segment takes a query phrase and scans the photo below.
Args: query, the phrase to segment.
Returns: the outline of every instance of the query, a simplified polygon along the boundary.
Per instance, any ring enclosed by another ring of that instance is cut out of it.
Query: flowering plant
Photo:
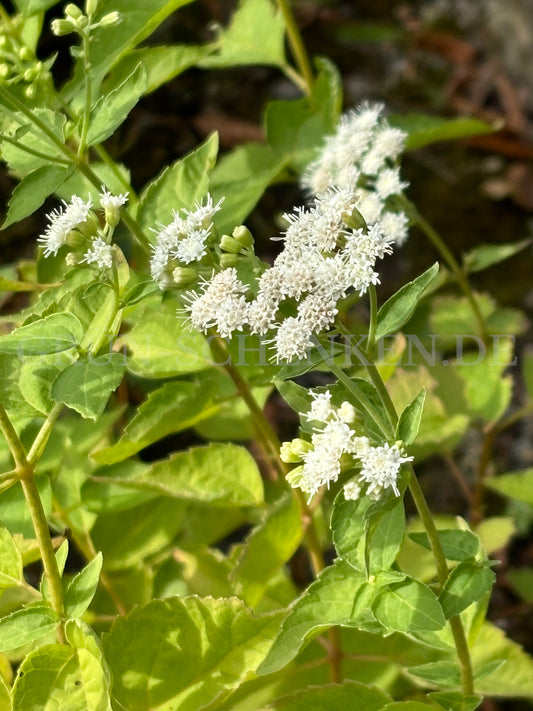
[[[36,59],[41,26],[54,0],[17,0],[15,15],[1,9],[3,61],[0,82],[2,158],[17,181],[4,222],[6,228],[37,211],[51,195],[62,202],[49,212],[31,263],[11,265],[0,276],[0,289],[29,294],[24,306],[4,317],[0,348],[0,462],[0,709],[160,710],[354,708],[363,711],[474,710],[485,696],[533,696],[533,659],[485,618],[498,563],[489,556],[507,542],[481,517],[490,446],[496,432],[514,422],[508,367],[521,318],[470,287],[469,276],[521,251],[527,243],[478,246],[460,263],[410,200],[400,164],[405,151],[436,140],[490,131],[481,121],[390,116],[383,104],[366,102],[342,114],[340,77],[327,59],[311,66],[286,0],[242,0],[214,42],[199,46],[138,46],[186,0],[154,0],[144,5],[113,0],[86,0],[83,8],[70,2],[50,26],[56,36],[74,36],[72,77],[61,88],[54,85],[54,59]],[[239,145],[219,158],[216,134],[163,170],[138,193],[130,183],[127,168],[112,156],[107,143],[142,98],[192,66],[215,70],[248,63],[275,66],[291,80],[303,96],[266,105],[264,141]],[[429,455],[442,454],[457,471],[453,452],[480,423],[485,436],[474,494],[466,486],[471,518],[432,516],[415,470]],[[272,262],[262,260],[257,231],[244,224],[271,183],[299,180],[301,201],[281,220]],[[401,248],[416,227],[442,261],[409,281],[379,306],[382,267]],[[298,415],[299,424],[281,441],[263,406],[277,392]],[[519,477],[531,500],[531,471],[495,477],[493,488],[520,500],[512,483]],[[483,350],[483,356],[462,346],[468,337]],[[532,399],[530,358],[523,368]],[[433,340],[440,323],[443,344]],[[263,46],[247,40],[267,36]],[[295,64],[286,57],[285,37]]]

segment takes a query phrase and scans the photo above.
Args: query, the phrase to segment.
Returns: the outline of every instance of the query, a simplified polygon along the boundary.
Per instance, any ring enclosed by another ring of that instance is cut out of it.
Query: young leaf
[[[114,90],[108,95],[102,96],[91,110],[89,128],[87,134],[87,145],[91,146],[102,142],[112,134],[123,122],[145,91],[147,84],[147,76],[142,64],[138,64],[129,76]]]
[[[81,414],[85,418],[97,419],[103,412],[112,392],[114,392],[122,380],[126,369],[126,359],[123,353],[108,353],[89,360],[81,360],[74,363],[61,373],[52,386],[51,394],[54,400],[64,403]]]
[[[207,705],[220,694],[235,689],[254,672],[271,645],[279,624],[279,615],[254,616],[238,599],[188,598],[175,597],[162,601],[154,601],[145,606],[136,608],[128,617],[117,619],[110,633],[103,636],[103,649],[114,679],[113,694],[117,704],[132,711],[144,711],[150,708],[174,708],[183,711],[194,711]],[[211,643],[207,645],[201,641],[208,639]]]
[[[22,576],[22,556],[11,535],[7,528],[0,523],[0,590],[18,586],[23,579]]]
[[[94,596],[98,583],[103,561],[102,554],[98,553],[73,579],[68,586],[65,595],[65,615],[71,618],[76,618],[81,616],[89,606]]]
[[[473,603],[477,601],[490,591],[495,579],[495,573],[485,564],[478,564],[472,561],[463,561],[455,568],[451,572],[439,596],[439,601],[446,617],[448,619],[461,612]]]
[[[55,644],[50,644],[31,652],[23,661],[18,670],[13,690],[13,711],[26,711],[30,708],[35,709],[69,709],[69,711],[111,711],[109,692],[109,682],[98,658],[87,649]]]
[[[391,125],[407,132],[408,136],[406,143],[407,150],[413,150],[439,141],[450,140],[489,133],[495,131],[497,127],[473,118],[463,118],[449,119],[423,114],[408,114],[404,115],[390,115],[388,119]]]
[[[9,201],[9,207],[7,215],[2,227],[4,229],[32,214],[43,204],[47,197],[53,194],[73,172],[73,167],[52,164],[37,168],[24,177],[15,188]]]
[[[520,252],[531,244],[531,239],[526,239],[511,244],[507,243],[495,245],[487,244],[480,245],[465,254],[463,258],[463,267],[466,272],[479,272],[493,265],[501,262]]]
[[[83,328],[77,317],[70,313],[64,312],[62,313],[55,313],[16,329],[7,335],[0,338],[0,353],[7,353],[19,355],[39,355],[59,352],[73,348],[80,342],[83,336]]]
[[[18,648],[43,638],[56,629],[58,622],[57,614],[47,605],[42,603],[33,603],[0,619],[0,651],[4,652]]]
[[[475,557],[480,549],[480,544],[479,539],[475,534],[470,531],[460,530],[438,530],[438,536],[445,556],[448,560],[461,561]],[[415,532],[409,534],[409,538],[429,550],[431,550],[431,546],[426,532]]]
[[[138,221],[144,229],[154,228],[159,223],[166,224],[172,219],[173,211],[182,208],[192,209],[208,192],[209,182],[209,176],[214,166],[218,150],[218,135],[214,132],[200,146],[183,158],[168,166],[146,187],[141,196],[138,217]]]
[[[379,310],[377,315],[376,340],[395,333],[409,320],[414,312],[419,301],[425,291],[438,274],[439,268],[438,262],[421,275],[401,288],[391,297],[387,300]]]
[[[428,630],[441,630],[447,621],[437,598],[430,588],[415,580],[407,580],[391,586],[380,591],[372,607],[373,611],[377,618],[384,626],[397,631],[406,632],[412,632]]]
[[[415,441],[419,431],[420,427],[426,394],[424,387],[417,396],[403,411],[399,419],[397,430],[397,434],[398,438],[408,445]]]

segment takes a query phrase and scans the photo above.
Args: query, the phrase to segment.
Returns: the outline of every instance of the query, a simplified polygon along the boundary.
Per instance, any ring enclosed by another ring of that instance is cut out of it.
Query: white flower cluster
[[[336,133],[328,137],[318,157],[308,168],[302,179],[302,186],[316,196],[332,187],[354,189],[358,186],[360,198],[357,207],[369,226],[379,222],[386,237],[400,245],[407,239],[408,220],[403,212],[391,210],[387,205],[387,199],[401,193],[408,184],[400,179],[399,169],[395,164],[404,148],[406,133],[390,126],[382,116],[384,107],[380,104],[363,104],[362,106],[343,115]]]
[[[151,268],[151,274],[153,279],[159,282],[162,289],[172,283],[172,273],[178,265],[200,261],[207,251],[206,243],[213,230],[213,216],[220,208],[222,200],[215,204],[208,193],[205,204],[196,204],[196,209],[192,211],[185,209],[173,212],[173,220],[167,226],[161,225],[156,234],[156,244],[152,247]]]
[[[345,402],[338,408],[331,403],[331,393],[327,391],[319,394],[312,392],[313,401],[309,412],[304,415],[308,420],[319,423],[312,435],[310,444],[298,440],[282,445],[281,456],[286,461],[303,461],[303,464],[290,472],[287,478],[291,486],[299,488],[309,495],[309,499],[323,487],[337,481],[343,468],[347,468],[345,455],[349,455],[349,467],[359,464],[361,471],[344,486],[344,495],[346,499],[357,499],[364,493],[377,500],[386,489],[391,488],[398,497],[397,479],[402,463],[412,461],[413,457],[404,457],[398,444],[373,447],[367,437],[358,435],[350,426],[355,417],[355,411],[351,403]]]
[[[113,249],[110,243],[113,231],[119,220],[119,210],[127,202],[127,194],[114,196],[102,186],[102,192],[99,196],[100,207],[105,211],[106,227],[102,230],[99,225],[98,220],[92,211],[93,205],[91,197],[86,201],[75,195],[71,199],[70,203],[63,200],[63,206],[50,212],[47,217],[49,223],[45,232],[39,236],[37,241],[41,244],[44,250],[44,256],[57,255],[60,248],[66,244],[70,245],[74,251],[67,255],[67,263],[70,267],[80,263],[86,263],[102,269],[111,269],[113,261]]]

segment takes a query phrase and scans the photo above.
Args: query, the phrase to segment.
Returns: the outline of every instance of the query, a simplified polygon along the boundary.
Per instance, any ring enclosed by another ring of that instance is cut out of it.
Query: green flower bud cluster
[[[240,225],[234,229],[231,236],[226,234],[221,237],[220,242],[221,255],[220,256],[220,264],[223,269],[234,267],[239,263],[241,257],[250,258],[254,256],[254,239],[249,229],[245,225]]]
[[[115,11],[106,14],[96,22],[93,22],[93,17],[98,7],[98,0],[87,0],[85,7],[85,13],[76,5],[72,3],[67,4],[64,9],[64,18],[56,19],[52,21],[51,26],[52,32],[57,36],[64,36],[75,32],[81,36],[86,36],[95,29],[115,26],[121,22],[121,16],[119,12]]]
[[[7,85],[20,84],[25,84],[24,93],[28,98],[34,96],[40,82],[51,82],[49,71],[56,57],[43,61],[38,60],[33,51],[21,42],[21,36],[18,30],[18,17],[13,17],[10,25],[0,25],[0,82]]]

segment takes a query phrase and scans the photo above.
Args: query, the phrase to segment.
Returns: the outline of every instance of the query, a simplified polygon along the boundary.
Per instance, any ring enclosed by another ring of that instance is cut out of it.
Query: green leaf
[[[215,202],[224,197],[222,208],[214,217],[214,221],[219,233],[230,233],[235,226],[243,223],[260,199],[267,187],[273,182],[284,167],[284,160],[273,152],[269,146],[256,143],[249,143],[239,146],[222,157],[214,168],[210,178],[210,191]]]
[[[54,382],[65,369],[70,366],[76,356],[75,350],[71,349],[63,352],[25,358],[21,365],[18,378],[18,385],[21,393],[26,401],[41,413],[48,415],[54,405],[54,401],[51,395],[51,390]]]
[[[19,668],[13,690],[13,711],[26,711],[30,708],[34,709],[67,711],[111,711],[109,692],[109,684],[99,659],[87,649],[81,648],[76,649],[66,645],[51,644],[42,647],[29,654],[23,661]]]
[[[488,124],[477,119],[465,118],[448,119],[422,114],[407,114],[403,115],[390,115],[388,119],[392,126],[399,128],[407,132],[408,136],[406,143],[407,150],[413,150],[439,141],[450,140],[491,133],[498,130],[498,126]]]
[[[414,442],[419,432],[426,395],[426,391],[424,387],[417,396],[403,411],[399,419],[397,431],[398,438],[408,445]]]
[[[344,711],[348,708],[355,708],[359,711],[380,711],[390,700],[389,696],[379,689],[359,682],[347,680],[340,684],[328,684],[318,687],[302,689],[293,694],[276,699],[268,705],[268,710],[283,711],[334,711]]]
[[[441,711],[438,707],[436,709],[434,704],[426,704],[416,701],[409,700],[407,701],[399,701],[388,704],[383,707],[381,711]]]
[[[43,638],[55,630],[58,623],[57,615],[49,606],[41,603],[35,603],[18,610],[0,619],[0,651],[4,652],[18,648]]]
[[[425,291],[438,274],[439,266],[437,262],[432,267],[415,279],[402,287],[391,297],[384,304],[379,310],[377,315],[376,340],[395,333],[410,319],[416,308],[420,299]]]
[[[9,688],[3,676],[0,675],[0,711],[12,711],[11,693]]]
[[[457,663],[449,661],[439,661],[413,666],[408,668],[408,673],[440,687],[457,688],[461,688],[461,678],[460,669]]]
[[[487,554],[495,553],[508,545],[513,536],[517,531],[517,526],[515,521],[512,516],[493,516],[485,519],[476,526],[475,531],[481,542],[483,548]]]
[[[400,497],[392,508],[377,512],[370,517],[370,524],[366,539],[366,550],[365,554],[369,572],[373,574],[389,570],[396,559],[404,537],[405,529],[405,515],[403,501]]]
[[[2,227],[4,229],[30,215],[38,209],[50,195],[54,193],[57,189],[72,173],[74,169],[68,166],[46,165],[34,170],[22,179],[15,188],[10,199],[8,212]]]
[[[166,460],[155,463],[148,472],[142,472],[136,475],[113,481],[127,487],[147,490],[178,499],[200,501],[220,505],[230,506],[260,505],[263,501],[263,489],[262,480],[255,461],[245,448],[232,444],[215,443],[204,447],[196,447],[174,454]]]
[[[213,402],[208,388],[202,387],[202,383],[194,383],[177,381],[167,383],[160,388],[150,393],[146,401],[139,406],[133,418],[128,424],[119,442],[92,455],[97,462],[104,464],[112,464],[121,461],[169,434],[185,430],[210,417],[218,411],[218,406]]]
[[[70,313],[64,312],[54,314],[20,327],[16,329],[9,334],[0,338],[0,352],[20,355],[37,355],[61,352],[75,347],[81,340],[83,336],[83,328],[77,317]]]
[[[518,500],[533,506],[533,468],[529,468],[521,471],[508,473],[489,478],[485,482],[486,486],[499,493],[510,498]]]
[[[96,420],[103,412],[112,392],[114,392],[122,380],[126,369],[126,357],[120,353],[109,353],[87,360],[76,361],[59,375],[53,384],[51,393],[54,400],[64,403],[79,413],[84,417]]]
[[[430,692],[428,696],[449,711],[475,711],[479,706],[483,699],[481,696],[473,695],[464,696],[458,692]]]
[[[412,632],[428,630],[439,630],[443,628],[446,622],[442,609],[435,595],[429,587],[415,580],[407,580],[381,590],[372,607],[373,611],[377,618],[385,627],[402,632]]]
[[[479,539],[475,534],[470,531],[462,530],[438,530],[438,536],[445,556],[448,560],[461,561],[475,557],[478,553],[480,549],[480,544]],[[429,550],[431,550],[431,545],[426,532],[415,532],[409,534],[409,538]]]
[[[87,134],[87,145],[91,146],[102,142],[111,135],[123,122],[144,93],[147,86],[147,77],[143,67],[140,63],[125,80],[114,90],[109,94],[101,97],[91,110],[89,128]]]
[[[511,585],[523,600],[530,604],[533,604],[533,569],[529,568],[511,568],[506,573],[506,577]]]
[[[138,217],[139,224],[145,229],[155,228],[159,224],[167,224],[173,218],[173,211],[183,208],[191,209],[208,193],[209,181],[209,175],[214,167],[218,150],[218,135],[214,132],[200,146],[183,158],[168,166],[146,187],[141,196]]]
[[[291,557],[300,543],[303,535],[300,508],[294,496],[289,495],[276,505],[267,515],[264,521],[253,530],[246,540],[233,575],[241,586],[240,596],[251,608],[258,604],[262,597],[269,581]]]
[[[16,140],[22,145],[51,157],[65,159],[64,153],[51,138],[34,124],[29,124],[26,116],[20,112],[16,112],[14,120],[3,129],[8,135],[17,136]],[[46,166],[50,164],[49,160],[32,155],[22,148],[3,141],[1,145],[2,157],[9,165],[12,171],[17,175],[25,175],[42,166]],[[43,123],[54,135],[61,144],[65,143],[64,130],[66,119],[63,114],[42,108],[32,108],[33,115]],[[21,133],[20,127],[24,127]]]
[[[146,86],[144,94],[149,94],[207,56],[213,51],[213,47],[209,45],[202,46],[190,45],[146,47],[134,50],[125,55],[113,68],[109,75],[105,80],[102,88],[105,93],[109,93],[120,85],[133,71],[138,65],[142,65],[146,75]]]
[[[507,243],[494,245],[492,244],[483,244],[478,246],[463,255],[463,267],[466,272],[470,273],[482,271],[493,265],[501,262],[513,256],[523,250],[531,244],[531,239],[527,239],[509,244]]]
[[[42,285],[34,283],[20,281],[12,279],[9,279],[1,275],[0,276],[0,291],[19,292],[42,291],[43,287]]]
[[[65,594],[65,613],[68,617],[73,618],[80,617],[88,608],[94,596],[98,583],[103,561],[101,553],[98,553],[73,579],[69,584]]]
[[[471,649],[472,660],[475,670],[483,670],[493,663],[499,663],[498,668],[488,674],[479,676],[476,681],[476,691],[480,694],[499,697],[533,697],[533,659],[515,642],[505,637],[503,631],[489,623],[485,623],[478,634]]]
[[[208,67],[225,67],[244,64],[249,65],[257,64],[272,65],[283,67],[286,63],[284,45],[285,24],[281,13],[270,0],[241,0],[228,28],[222,31],[218,40],[218,51],[201,62],[201,66]]]
[[[272,101],[268,103],[265,113],[264,120],[267,142],[278,157],[285,162],[289,162],[293,169],[300,173],[312,161],[325,136],[335,130],[342,103],[342,90],[338,72],[332,64],[325,60],[319,62],[320,71],[310,96],[301,99],[289,101]]]
[[[110,633],[103,637],[104,652],[114,678],[113,695],[117,703],[131,711],[145,711],[150,708],[178,708],[182,711],[194,711],[207,705],[222,693],[236,688],[254,672],[270,647],[278,626],[279,615],[254,616],[238,599],[191,598],[154,601],[145,606],[136,608],[128,617],[117,619]]]
[[[283,622],[281,630],[268,655],[257,671],[259,675],[269,674],[283,668],[297,655],[301,648],[322,631],[336,625],[355,627],[363,627],[374,620],[369,608],[377,589],[366,582],[367,578],[339,559],[331,566],[327,567],[292,606]]]
[[[18,586],[23,581],[22,572],[23,567],[22,562],[22,556],[11,535],[7,528],[0,523],[0,590]]]
[[[28,17],[45,11],[55,4],[57,0],[15,0],[15,4],[19,11],[26,17]]]
[[[439,601],[446,617],[448,619],[461,612],[471,604],[477,601],[490,591],[495,580],[495,573],[485,564],[477,564],[471,561],[463,561],[455,568],[451,572],[439,596]]]

